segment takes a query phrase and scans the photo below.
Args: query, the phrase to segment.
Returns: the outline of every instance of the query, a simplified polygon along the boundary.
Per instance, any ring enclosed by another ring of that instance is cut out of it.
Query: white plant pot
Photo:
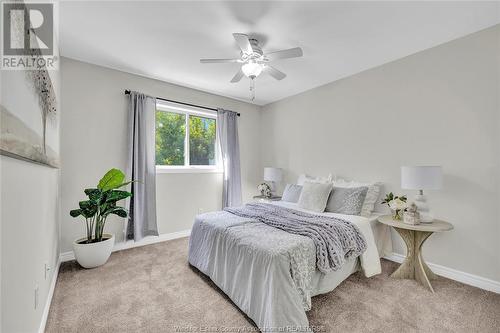
[[[103,238],[104,240],[100,242],[87,244],[78,242],[84,241],[87,238],[82,238],[78,239],[73,242],[73,248],[76,260],[82,267],[87,268],[92,268],[100,266],[106,263],[109,258],[113,248],[114,244],[115,238],[113,234],[103,234]]]

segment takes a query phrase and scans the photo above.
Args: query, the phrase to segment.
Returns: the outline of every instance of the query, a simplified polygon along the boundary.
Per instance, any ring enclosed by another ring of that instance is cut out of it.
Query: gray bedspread
[[[348,217],[361,233],[366,242],[367,249],[357,259],[354,254],[341,269],[327,273],[322,273],[317,269],[316,258],[316,246],[311,238],[274,227],[262,222],[256,218],[244,217],[225,211],[198,214],[193,225],[189,242],[189,263],[205,274],[246,314],[254,321],[262,332],[291,331],[279,329],[291,328],[300,333],[310,326],[305,312],[311,308],[311,297],[332,290],[356,269],[356,262],[360,263],[366,277],[379,274],[381,270],[379,258],[371,227],[366,218],[358,217]],[[333,214],[325,213],[316,217],[318,222],[323,215],[327,216]],[[299,217],[301,209],[293,209],[298,215],[291,216]],[[326,283],[320,286],[317,282],[322,281]]]
[[[225,208],[224,210],[238,216],[246,218],[252,218],[268,225],[285,231],[294,234],[305,236],[311,239],[314,243],[316,250],[316,264],[319,271],[326,273],[337,270],[350,258],[358,256],[365,251],[367,246],[364,237],[353,223],[334,217],[317,215],[290,209],[274,205],[262,203],[252,203],[241,207]]]

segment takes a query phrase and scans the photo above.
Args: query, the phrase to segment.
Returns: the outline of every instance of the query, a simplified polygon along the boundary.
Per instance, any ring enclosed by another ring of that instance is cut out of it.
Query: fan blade
[[[284,79],[286,76],[286,74],[282,72],[271,66],[267,65],[266,65],[262,71],[270,75],[275,78],[275,79],[280,80]]]
[[[244,34],[238,33],[233,33],[233,36],[237,44],[243,53],[247,54],[251,54],[254,52],[249,40],[248,36]]]
[[[290,49],[273,52],[266,54],[265,57],[270,61],[278,59],[282,59],[289,58],[299,57],[303,56],[303,52],[301,48],[299,47],[295,47],[297,48],[292,48]]]
[[[241,60],[239,59],[200,59],[200,62],[203,63],[233,63],[238,62]]]
[[[243,71],[241,69],[240,67],[240,69],[231,80],[230,82],[233,83],[235,83],[240,81],[244,75]]]

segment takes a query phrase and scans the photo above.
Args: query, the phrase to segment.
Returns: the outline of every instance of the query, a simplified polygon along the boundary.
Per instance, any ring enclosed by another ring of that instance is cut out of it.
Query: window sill
[[[191,167],[170,167],[166,168],[162,167],[156,167],[156,172],[157,174],[168,173],[213,173],[222,174],[224,170],[215,168]]]

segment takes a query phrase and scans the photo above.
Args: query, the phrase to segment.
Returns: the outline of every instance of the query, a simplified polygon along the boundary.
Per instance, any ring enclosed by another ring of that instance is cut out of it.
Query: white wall
[[[2,332],[36,332],[39,328],[47,297],[59,254],[58,192],[59,186],[59,170],[7,157],[1,155],[0,159],[1,197],[1,218],[2,229],[1,248],[2,258],[1,262]],[[39,289],[38,307],[34,307],[36,285]],[[44,272],[46,262],[51,268],[46,279]]]
[[[305,172],[314,175],[333,173],[338,176],[363,180],[376,180],[386,183],[386,191],[414,194],[400,190],[400,165],[436,164],[444,166],[444,190],[428,192],[428,197],[437,216],[453,223],[455,227],[453,231],[432,236],[425,245],[424,256],[430,262],[500,281],[499,155],[500,139],[499,103],[500,25],[350,77],[265,106],[262,112],[262,164],[281,167],[288,171],[288,181],[292,182],[299,173]],[[398,236],[393,235],[398,253],[404,253],[404,249]]]
[[[84,199],[83,188],[95,185],[104,172],[113,167],[125,170],[127,153],[127,135],[126,131],[127,107],[124,90],[129,89],[143,92],[147,94],[213,107],[221,107],[240,112],[239,127],[242,173],[243,198],[248,201],[256,191],[256,186],[262,177],[260,167],[260,108],[250,104],[155,80],[77,61],[62,57],[62,106],[64,110],[61,121],[62,200],[61,205],[61,252],[70,251],[72,241],[84,234],[83,222],[69,217],[69,210],[77,206],[79,200]],[[157,209],[159,230],[161,234],[190,229],[195,215],[200,211],[208,211],[220,209],[222,180],[221,174],[208,173],[202,174],[163,174],[157,174]],[[106,228],[117,236],[117,241],[123,241],[123,220],[113,217],[108,220]]]
[[[37,332],[41,325],[46,303],[59,256],[59,206],[60,170],[49,167],[0,155],[0,295],[0,332]],[[25,98],[33,102],[31,84],[26,80],[26,71],[0,71],[0,104],[27,120],[28,111],[35,119],[39,114],[36,103],[26,104]],[[49,71],[58,102],[60,101],[59,80],[59,71]],[[57,150],[59,146],[59,132],[55,130],[49,140],[52,147]],[[38,301],[35,309],[35,289],[38,285]],[[45,263],[50,269],[45,275]],[[59,103],[56,112],[61,112]]]

